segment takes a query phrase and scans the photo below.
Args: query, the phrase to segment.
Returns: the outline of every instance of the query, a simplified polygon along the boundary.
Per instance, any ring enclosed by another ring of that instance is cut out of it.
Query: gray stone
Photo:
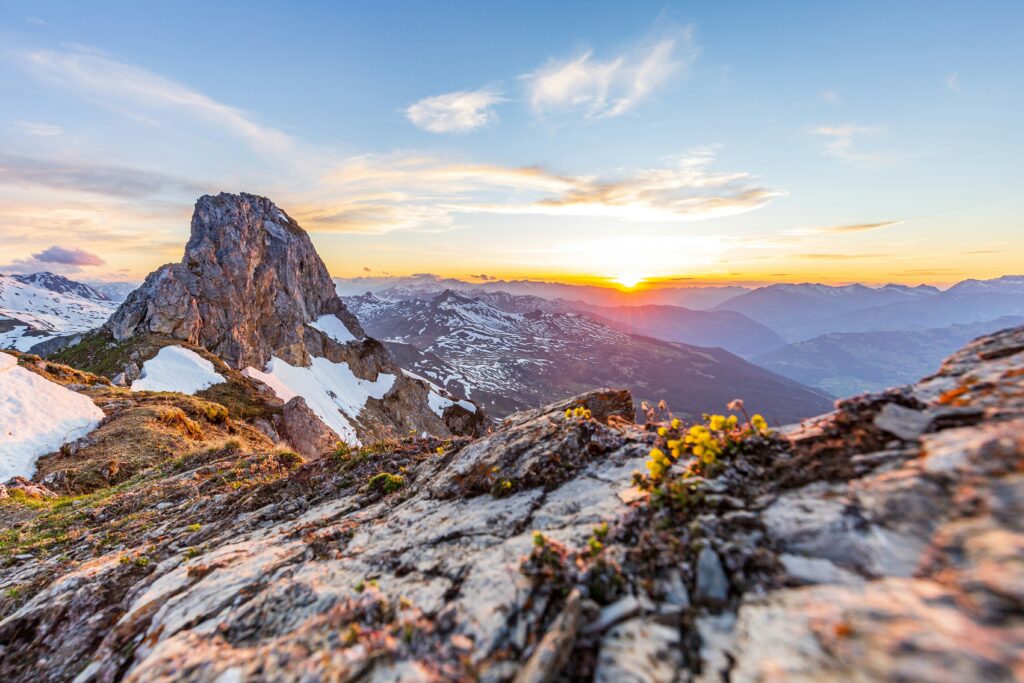
[[[729,582],[718,554],[709,546],[705,546],[699,553],[696,565],[695,600],[700,603],[713,606],[721,605],[728,599],[729,591]]]
[[[905,441],[914,441],[929,428],[933,418],[930,412],[910,409],[895,403],[886,403],[876,416],[874,420],[875,426]]]
[[[673,683],[678,680],[683,661],[680,645],[681,640],[678,628],[660,624],[649,618],[639,618],[627,621],[611,629],[602,639],[594,679],[595,683]]]

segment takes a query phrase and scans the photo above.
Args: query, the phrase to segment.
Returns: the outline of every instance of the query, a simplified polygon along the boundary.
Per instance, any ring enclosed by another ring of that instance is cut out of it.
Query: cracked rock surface
[[[1015,681],[1024,673],[1024,327],[981,338],[950,358],[936,375],[914,385],[841,401],[835,411],[790,430],[769,452],[728,462],[700,499],[666,528],[654,528],[653,501],[632,485],[655,439],[654,426],[635,425],[628,393],[606,390],[513,416],[491,434],[472,441],[409,440],[375,456],[405,483],[390,493],[373,487],[327,457],[243,488],[218,487],[211,471],[243,456],[222,452],[82,506],[83,521],[43,550],[4,556],[0,576],[0,681],[306,681],[589,680],[612,681]],[[137,530],[112,548],[103,538],[118,523]],[[594,418],[566,417],[566,407],[587,406]]]

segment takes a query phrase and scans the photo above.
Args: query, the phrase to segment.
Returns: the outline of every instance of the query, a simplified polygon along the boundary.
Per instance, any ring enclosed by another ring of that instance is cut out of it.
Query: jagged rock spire
[[[131,294],[106,325],[118,341],[143,332],[178,338],[207,348],[234,367],[262,367],[274,355],[292,364],[307,365],[310,354],[323,355],[324,336],[307,325],[325,315],[335,314],[358,340],[366,335],[338,297],[329,274],[304,230],[269,199],[252,194],[225,194],[202,196],[196,203],[191,225],[191,233],[181,263],[165,265],[148,276],[144,284]]]

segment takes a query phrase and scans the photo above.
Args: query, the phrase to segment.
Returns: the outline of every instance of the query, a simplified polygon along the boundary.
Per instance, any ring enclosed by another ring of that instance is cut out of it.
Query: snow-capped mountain
[[[116,309],[116,304],[101,298],[87,298],[72,292],[85,290],[73,287],[81,284],[56,276],[52,278],[40,277],[32,281],[33,276],[0,276],[0,348],[14,348],[25,352],[35,345],[57,337],[96,328],[102,325]],[[65,291],[55,291],[32,283],[48,283],[63,287],[62,280],[68,283]],[[51,274],[35,274],[41,276]]]
[[[1009,275],[987,280],[968,279],[960,282],[946,290],[946,294],[1024,294],[1024,275]]]
[[[48,272],[41,272],[25,275],[12,275],[11,277],[23,283],[61,294],[68,294],[87,299],[102,301],[107,301],[111,299],[90,285],[71,280],[63,276]]]
[[[389,300],[370,294],[345,298],[345,303],[369,334],[386,341],[398,361],[408,370],[485,406],[490,414],[497,416],[604,385],[630,387],[638,399],[665,400],[673,411],[690,416],[713,410],[723,411],[729,401],[740,396],[779,422],[789,422],[830,408],[829,396],[753,365],[724,350],[691,346],[627,334],[579,312],[533,310],[523,313],[500,309],[483,300],[450,291],[428,298]]]

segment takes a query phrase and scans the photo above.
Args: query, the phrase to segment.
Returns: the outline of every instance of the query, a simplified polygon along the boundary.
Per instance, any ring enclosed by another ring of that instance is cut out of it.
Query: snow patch
[[[428,404],[432,411],[440,417],[442,416],[445,409],[454,405],[458,405],[472,413],[476,413],[476,407],[473,403],[463,400],[456,401],[445,397],[438,394],[431,390],[428,394]]]
[[[381,399],[394,385],[395,375],[380,372],[375,382],[356,377],[346,362],[336,363],[321,357],[312,357],[310,367],[293,366],[274,356],[268,363],[264,372],[251,367],[243,371],[244,375],[260,380],[269,386],[281,400],[287,401],[296,396],[302,396],[311,410],[346,442],[355,445],[360,444],[350,420],[360,414],[369,398]]]
[[[69,390],[17,365],[16,359],[8,354],[0,353],[0,482],[15,476],[31,477],[35,469],[35,463],[39,456],[58,450],[62,445],[85,435],[97,427],[104,414],[88,397]]]
[[[311,327],[316,329],[340,344],[344,344],[351,341],[358,340],[342,321],[335,314],[327,314],[319,317],[315,322],[306,323]]]
[[[157,355],[143,364],[140,378],[134,381],[131,386],[132,391],[172,391],[190,395],[216,384],[226,382],[225,378],[217,372],[211,362],[191,350],[178,346],[167,346],[160,349]]]

